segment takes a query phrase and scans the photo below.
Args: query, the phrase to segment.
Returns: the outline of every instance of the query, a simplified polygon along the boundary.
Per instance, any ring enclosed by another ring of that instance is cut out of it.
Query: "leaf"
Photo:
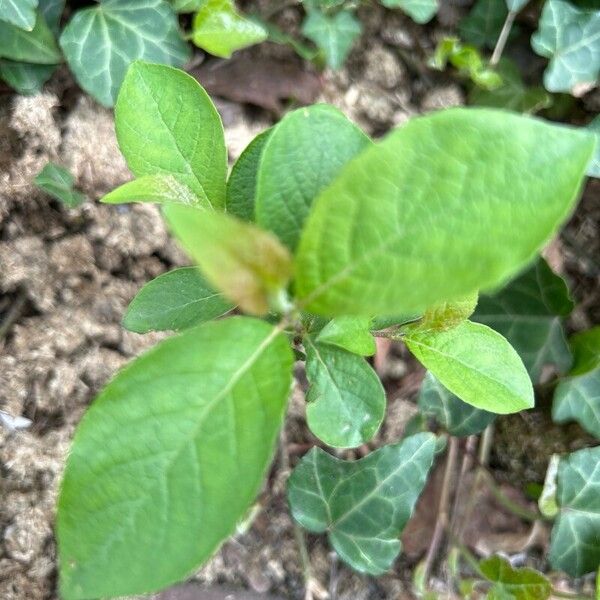
[[[588,168],[587,172],[588,176],[593,177],[600,178],[600,116],[599,114],[592,122],[587,125],[587,130],[591,132],[595,135],[596,139],[596,150],[591,162]]]
[[[34,27],[36,20],[36,9],[38,5],[38,0],[0,0],[0,21],[7,22],[19,28],[30,32]]]
[[[508,9],[513,12],[518,12],[527,4],[529,0],[506,0],[506,4]]]
[[[574,365],[571,374],[582,374],[597,368],[600,364],[600,326],[596,326],[588,330],[579,333],[572,336],[570,340],[570,344],[574,357]]]
[[[438,11],[438,7],[437,0],[381,0],[381,3],[388,8],[399,8],[413,19],[416,23],[423,24],[429,22]]]
[[[509,561],[499,556],[493,556],[480,562],[479,567],[484,577],[494,584],[486,597],[490,600],[545,600],[550,597],[552,589],[551,583],[542,573],[530,568],[513,568]]]
[[[130,64],[137,59],[177,66],[183,65],[189,57],[188,47],[181,37],[176,16],[169,4],[162,0],[104,0],[93,7],[76,11],[74,15],[64,29],[60,38],[60,43],[68,63],[79,84],[99,102],[107,107],[113,105]],[[179,111],[163,112],[164,117],[156,118],[158,122],[168,119],[176,122]],[[165,107],[155,98],[157,112]],[[146,90],[141,88],[138,94],[143,95]],[[139,143],[148,143],[149,139],[142,139]],[[139,86],[144,82],[138,80]]]
[[[443,331],[458,326],[469,318],[473,313],[477,305],[478,299],[478,294],[476,293],[465,298],[452,302],[443,302],[427,309],[424,313],[420,322],[415,326],[422,331]]]
[[[600,562],[600,470],[597,466],[600,462],[600,447],[596,447],[577,451],[561,459],[558,470],[557,491],[557,501],[560,510],[552,530],[549,559],[553,568],[562,570],[575,578],[597,569]]]
[[[60,24],[61,18],[65,5],[65,0],[39,0],[39,11],[44,18],[47,24],[56,37],[60,32]]]
[[[194,192],[201,204],[207,203],[216,208],[222,208],[225,203],[225,185],[227,170],[227,157],[221,120],[210,98],[195,79],[181,71],[164,66],[145,63],[138,61],[131,66],[124,80],[115,109],[116,132],[120,148],[126,159],[129,167],[136,177],[147,175],[171,175]]]
[[[34,182],[37,187],[70,208],[76,207],[82,204],[86,199],[85,195],[73,188],[74,178],[68,170],[52,162],[48,162],[39,174],[35,177]]]
[[[213,55],[225,58],[229,58],[234,51],[262,42],[269,36],[266,29],[256,22],[246,18],[237,12],[233,0],[206,0],[199,9],[193,20],[192,39],[194,44]]]
[[[562,321],[574,308],[565,280],[553,273],[544,259],[539,258],[532,266],[493,296],[481,296],[472,320],[486,324],[502,334],[518,352],[534,382],[539,382],[544,366],[553,365],[561,374],[569,370],[572,361],[571,354],[565,338]]]
[[[173,8],[179,13],[190,13],[199,10],[206,1],[207,0],[172,0]]]
[[[233,166],[227,183],[226,200],[226,211],[238,218],[245,221],[254,221],[255,215],[255,203],[257,175],[264,147],[274,129],[269,128],[254,138],[241,154]]]
[[[600,10],[590,11],[580,10],[563,0],[546,0],[539,23],[539,28],[531,39],[531,45],[536,53],[551,60],[544,74],[544,85],[550,92],[572,92],[578,85],[597,84],[600,71]]]
[[[505,3],[500,0],[478,0],[467,16],[460,21],[459,30],[462,38],[466,41],[478,47],[485,47],[493,49],[497,41],[508,13],[508,9]]]
[[[407,334],[404,338],[407,347],[426,368],[450,391],[470,405],[499,414],[507,414],[534,407],[534,395],[531,381],[517,353],[502,335],[483,325],[466,321],[451,330],[437,332],[416,330]]]
[[[370,356],[376,353],[376,345],[373,336],[370,332],[370,319],[363,317],[340,316],[333,319],[327,323],[319,333],[316,339],[317,342],[334,345],[358,355],[365,356]]]
[[[292,261],[287,249],[271,234],[251,224],[240,221],[223,213],[201,211],[195,208],[171,203],[164,208],[164,213],[171,228],[184,247],[198,263],[208,282],[248,313],[262,315],[268,312],[271,301],[283,293],[292,273]]]
[[[60,63],[62,59],[61,54],[51,31],[42,16],[38,14],[33,31],[26,31],[8,23],[0,21],[0,57],[18,61],[28,62],[37,64],[52,65]]]
[[[323,53],[328,67],[337,70],[343,65],[354,43],[360,35],[362,30],[361,24],[351,12],[343,10],[332,16],[326,15],[316,10],[309,13],[302,24],[302,34],[315,43]]]
[[[44,84],[52,75],[56,69],[56,65],[40,65],[29,63],[6,60],[0,60],[0,78],[4,80],[8,85],[17,91],[20,95],[32,95],[38,93]]]
[[[118,374],[93,403],[78,428],[68,459],[59,500],[57,528],[60,562],[60,595],[67,600],[121,596],[154,591],[186,577],[213,554],[220,543],[234,531],[236,523],[246,512],[260,489],[282,421],[290,386],[293,357],[285,337],[270,325],[250,318],[236,317],[200,326],[162,342]]]
[[[495,419],[496,415],[487,411],[478,409],[464,402],[445,388],[432,374],[428,371],[421,387],[418,399],[419,410],[424,414],[433,416],[438,423],[451,435],[461,437],[480,433]]]
[[[303,341],[306,352],[306,371],[310,386],[308,390],[306,412],[308,426],[315,435],[329,446],[340,448],[350,448],[357,447],[371,440],[378,429],[384,417],[386,403],[385,392],[377,375],[364,358],[335,346],[315,342],[310,336],[306,336]]]
[[[371,143],[368,137],[336,108],[326,105],[315,105],[291,112],[276,126],[264,147],[260,161],[256,187],[256,220],[259,225],[274,232],[284,244],[293,251],[297,245],[302,228],[315,197],[334,180],[344,165]]]
[[[301,525],[312,532],[321,533],[327,531],[330,542],[342,559],[357,571],[377,575],[386,572],[400,552],[401,544],[398,538],[412,513],[417,499],[423,488],[434,457],[436,437],[428,432],[409,437],[399,444],[385,446],[358,461],[353,462],[336,459],[317,447],[304,456],[289,478],[288,497],[293,517]]]
[[[122,324],[126,329],[139,333],[145,333],[150,331],[181,330],[221,316],[233,308],[232,304],[209,286],[195,267],[183,267],[163,274],[144,285],[129,305]]]
[[[415,118],[357,156],[316,199],[304,227],[296,255],[296,294],[303,310],[324,316],[357,315],[375,316],[418,313],[437,303],[463,298],[476,291],[493,289],[524,267],[564,222],[575,204],[594,143],[585,133],[505,112],[486,109],[455,108]],[[514,186],[506,185],[507,177],[515,182]]]

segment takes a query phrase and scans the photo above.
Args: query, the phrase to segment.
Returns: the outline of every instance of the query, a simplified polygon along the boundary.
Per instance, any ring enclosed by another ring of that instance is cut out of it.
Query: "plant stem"
[[[494,67],[498,64],[503,52],[511,29],[517,13],[514,11],[509,11],[506,18],[491,57],[489,63],[490,66]]]
[[[497,502],[504,508],[513,514],[525,520],[533,522],[544,519],[542,515],[536,512],[530,510],[513,501],[504,493],[491,475],[487,470],[480,469],[480,472],[484,474],[486,477],[489,488]]]
[[[452,520],[450,526],[451,532],[461,528],[457,526],[459,510],[462,500],[464,496],[462,492],[466,475],[468,471],[472,468],[474,461],[474,453],[476,448],[478,437],[477,435],[472,435],[467,438],[460,471],[456,486],[457,491],[454,500],[452,512]]]
[[[2,340],[8,332],[13,324],[19,317],[20,315],[26,300],[26,293],[22,288],[13,304],[10,308],[4,320],[0,325],[0,340]]]

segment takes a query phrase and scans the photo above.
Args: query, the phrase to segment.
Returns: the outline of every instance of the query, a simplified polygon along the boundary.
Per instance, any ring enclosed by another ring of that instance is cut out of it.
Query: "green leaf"
[[[500,0],[478,0],[468,15],[460,22],[459,29],[462,38],[468,42],[478,47],[485,47],[493,49],[498,39],[505,20],[508,13],[508,9],[505,3]]]
[[[105,0],[92,7],[76,11],[60,36],[60,44],[71,69],[80,85],[104,106],[112,106],[115,102],[120,87],[130,64],[137,59],[177,66],[183,65],[189,57],[188,47],[181,37],[176,16],[170,5],[162,0]],[[165,119],[177,121],[179,110],[167,112],[158,121]],[[155,97],[155,112],[165,107]],[[149,143],[147,138],[139,143]],[[140,96],[146,91],[141,88]]]
[[[336,108],[326,105],[316,105],[291,112],[275,127],[262,152],[256,187],[256,220],[261,226],[274,232],[286,246],[293,250],[297,245],[303,225],[309,213],[314,198],[335,179],[344,165],[371,143],[368,137]]]
[[[600,326],[596,326],[592,328],[574,335],[570,339],[570,344],[574,357],[574,365],[571,374],[580,374],[588,372],[600,366]]]
[[[194,18],[192,33],[192,40],[194,44],[213,55],[225,58],[229,58],[234,51],[262,42],[268,37],[267,31],[258,23],[245,17],[237,12],[233,0],[206,0],[200,8]]]
[[[136,177],[164,174],[171,175],[194,192],[202,204],[207,203],[218,209],[225,206],[225,185],[227,170],[227,157],[221,120],[211,100],[202,87],[190,76],[176,69],[137,61],[129,69],[123,83],[115,109],[116,132],[120,148],[126,159],[129,167]]]
[[[290,387],[293,357],[284,334],[263,322],[241,316],[200,326],[162,342],[125,369],[100,394],[79,425],[68,459],[59,500],[57,528],[60,562],[60,596],[68,600],[121,596],[151,592],[183,579],[213,554],[220,543],[233,532],[237,521],[244,515],[260,489],[281,424]]]
[[[542,573],[530,568],[513,568],[509,561],[499,556],[493,556],[480,562],[479,567],[484,577],[493,584],[487,596],[488,600],[545,600],[550,597],[552,589],[551,583]]]
[[[76,207],[82,204],[86,199],[85,195],[73,188],[74,178],[68,170],[54,163],[48,162],[44,167],[40,173],[35,177],[34,182],[37,187],[70,208]]]
[[[304,338],[306,356],[306,373],[310,384],[307,396],[306,414],[308,426],[317,437],[330,446],[340,448],[348,448],[357,447],[371,440],[380,426],[384,416],[386,403],[385,392],[377,375],[364,358],[332,345],[316,343],[309,335]]]
[[[353,462],[336,459],[318,448],[313,448],[300,462],[290,477],[288,485],[288,497],[294,519],[310,531],[318,533],[327,531],[330,542],[342,559],[357,571],[377,575],[387,572],[400,551],[401,544],[398,538],[412,513],[417,499],[423,488],[434,457],[436,438],[429,432],[409,437],[399,444],[385,446],[358,461]]]
[[[38,93],[44,84],[52,75],[56,69],[56,65],[39,65],[30,63],[10,61],[1,59],[0,62],[0,78],[4,80],[8,85],[17,91],[20,95],[32,95]]]
[[[0,21],[0,57],[20,61],[38,64],[51,65],[60,63],[62,59],[61,54],[51,31],[42,16],[38,14],[33,31],[26,31],[6,22]]]
[[[38,5],[38,0],[0,0],[0,21],[7,22],[19,28],[30,32],[34,27],[36,20],[36,9]]]
[[[182,330],[220,316],[232,309],[233,305],[207,284],[196,267],[183,267],[163,274],[144,285],[131,302],[123,319],[123,325],[126,329],[139,333],[168,330]]]
[[[238,218],[245,221],[255,221],[255,204],[257,177],[262,154],[266,143],[274,130],[270,128],[257,135],[245,149],[233,166],[227,183],[226,198],[226,211]]]
[[[39,0],[39,11],[44,18],[47,24],[56,37],[60,32],[60,24],[61,18],[65,5],[65,0]]]
[[[575,204],[593,148],[593,140],[578,130],[548,124],[536,119],[488,109],[455,108],[413,119],[358,155],[316,199],[304,227],[296,257],[296,294],[303,309],[319,315],[382,315],[418,313],[439,302],[458,300],[478,290],[489,291],[523,268],[557,230]],[[506,185],[507,177],[519,184]]]
[[[433,416],[438,423],[451,435],[461,437],[480,433],[495,419],[496,415],[487,411],[478,409],[464,402],[445,388],[432,374],[428,371],[421,387],[418,399],[418,406],[422,413]]]
[[[533,381],[537,383],[545,365],[553,365],[561,374],[569,370],[572,360],[571,353],[567,344],[561,320],[568,315],[574,307],[565,280],[553,273],[544,259],[540,258],[533,265],[494,296],[481,296],[473,320],[486,324],[502,334],[519,353]]]
[[[557,486],[557,500],[560,510],[552,530],[549,559],[553,568],[562,570],[572,576],[577,577],[596,570],[600,562],[600,470],[597,466],[600,462],[600,447],[578,450],[562,459],[559,464]]]
[[[588,168],[587,172],[588,176],[593,177],[600,178],[600,115],[599,115],[590,123],[589,123],[586,129],[594,134],[596,138],[596,150],[591,162]]]
[[[287,250],[271,233],[264,231],[252,224],[240,221],[223,213],[209,212],[178,204],[165,205],[164,212],[173,232],[193,258],[197,261],[208,281],[248,313],[261,315],[267,313],[272,302],[283,293],[292,273],[292,260]]]
[[[318,342],[337,346],[355,354],[363,356],[370,356],[376,353],[376,345],[373,336],[370,332],[370,328],[371,320],[365,317],[340,316],[333,319],[327,323],[319,333],[316,340]]]
[[[464,299],[460,299],[452,302],[443,302],[435,305],[427,309],[424,313],[419,323],[414,326],[423,331],[443,331],[457,326],[468,319],[473,314],[478,302],[478,294],[474,293]]]
[[[513,12],[518,12],[527,4],[529,0],[506,0],[506,4],[508,9]]]
[[[536,53],[551,60],[544,74],[544,85],[550,92],[571,92],[578,86],[597,85],[600,69],[600,10],[591,11],[579,10],[568,2],[561,0],[546,0],[539,23],[539,30],[531,37],[531,45]]]
[[[344,10],[339,12],[332,16],[326,15],[316,10],[309,13],[302,24],[302,33],[315,44],[323,52],[327,65],[333,69],[339,69],[345,61],[354,43],[360,35],[362,30],[361,24],[351,12]]]
[[[399,8],[406,13],[416,22],[420,24],[428,23],[437,12],[438,8],[437,0],[381,0],[381,3],[388,8]]]
[[[534,395],[531,381],[519,356],[509,343],[498,333],[483,325],[467,321],[452,329],[439,332],[414,330],[404,337],[405,344],[421,363],[449,390],[470,405],[499,414],[511,413],[534,407]]]
[[[206,0],[172,0],[173,8],[179,13],[189,13],[194,12],[200,9],[206,2]]]

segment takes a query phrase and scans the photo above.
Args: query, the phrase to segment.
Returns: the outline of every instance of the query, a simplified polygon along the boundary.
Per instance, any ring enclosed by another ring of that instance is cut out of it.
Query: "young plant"
[[[77,430],[61,487],[57,519],[61,594],[68,600],[152,592],[184,578],[213,554],[244,516],[261,487],[284,417],[295,357],[303,356],[309,381],[307,417],[309,427],[328,447],[359,447],[373,437],[383,417],[386,396],[366,358],[374,352],[373,332],[402,340],[444,388],[485,415],[475,417],[481,427],[497,415],[533,407],[533,387],[525,366],[506,338],[485,325],[469,320],[479,292],[490,292],[526,268],[573,210],[594,148],[594,138],[584,132],[509,113],[485,109],[453,109],[414,119],[376,144],[332,106],[317,105],[292,112],[249,145],[227,178],[226,154],[221,121],[208,96],[195,80],[177,69],[136,61],[127,73],[115,107],[118,142],[136,179],[104,197],[105,202],[158,201],[173,233],[199,266],[199,270],[178,269],[146,285],[130,306],[124,323],[136,331],[179,329],[183,332],[162,342],[120,372],[93,403]],[[357,462],[339,460],[317,447],[302,458],[289,481],[291,513],[303,527],[327,534],[340,557],[358,571],[375,574],[388,570],[400,551],[398,538],[423,487],[439,446],[436,436],[424,431],[383,447]],[[236,306],[238,314],[213,320]]]

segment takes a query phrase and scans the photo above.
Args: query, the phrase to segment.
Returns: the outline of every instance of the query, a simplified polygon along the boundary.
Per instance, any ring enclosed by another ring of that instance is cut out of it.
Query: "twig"
[[[459,511],[463,497],[462,490],[466,475],[473,465],[474,461],[474,455],[477,443],[478,437],[477,435],[472,435],[467,438],[460,471],[456,486],[457,490],[455,496],[452,511],[452,518],[450,526],[450,531],[455,531],[457,527],[457,523]]]
[[[26,294],[25,290],[21,289],[19,294],[10,308],[4,320],[0,326],[0,340],[2,340],[8,332],[15,321],[19,318],[26,300]]]
[[[506,18],[491,57],[489,63],[490,66],[494,67],[498,64],[503,52],[511,29],[517,13],[514,11],[509,11]]]

